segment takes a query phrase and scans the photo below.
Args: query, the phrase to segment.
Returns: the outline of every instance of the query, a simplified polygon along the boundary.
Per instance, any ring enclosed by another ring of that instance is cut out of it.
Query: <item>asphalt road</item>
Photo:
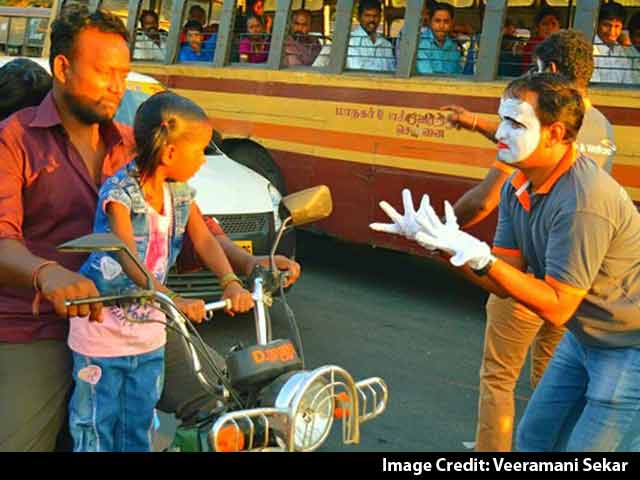
[[[321,449],[325,451],[466,451],[463,443],[474,439],[478,385],[478,376],[484,328],[484,305],[486,294],[442,266],[426,260],[391,251],[342,243],[329,238],[303,233],[298,238],[298,259],[302,266],[302,277],[286,296],[300,325],[308,367],[313,368],[326,364],[335,364],[347,369],[357,379],[379,375],[388,383],[390,394],[388,409],[381,417],[363,425],[360,445],[342,446],[338,428]],[[253,324],[241,325],[233,319],[223,318],[218,320],[220,331],[218,347],[224,349],[239,341],[249,342],[254,336]],[[526,380],[529,375],[524,375],[517,389],[517,408],[521,412],[530,393]],[[286,333],[284,317],[276,311],[274,328],[275,338]],[[174,424],[165,416],[162,420],[162,437],[169,438]]]

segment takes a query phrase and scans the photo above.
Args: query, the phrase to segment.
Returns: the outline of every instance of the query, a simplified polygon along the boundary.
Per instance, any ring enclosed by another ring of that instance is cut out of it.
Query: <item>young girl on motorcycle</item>
[[[188,234],[199,257],[220,279],[224,299],[232,301],[228,313],[248,311],[253,305],[251,294],[242,287],[220,245],[210,232],[193,200],[194,192],[185,182],[195,174],[205,161],[204,151],[213,135],[205,112],[190,100],[169,92],[162,92],[151,97],[138,108],[134,124],[136,158],[106,181],[100,191],[94,229],[95,233],[111,232],[120,238],[142,262],[153,276],[154,288],[167,294],[190,320],[197,323],[204,319],[205,312],[203,300],[183,299],[162,284],[181,250],[184,235]],[[161,393],[166,338],[164,314],[151,305],[133,304],[126,306],[112,306],[103,308],[101,322],[91,322],[86,318],[71,318],[68,343],[73,352],[75,388],[70,403],[70,425],[75,451],[150,451],[154,409]],[[125,254],[94,252],[81,267],[81,273],[93,281],[101,294],[115,294],[146,285],[146,277]]]

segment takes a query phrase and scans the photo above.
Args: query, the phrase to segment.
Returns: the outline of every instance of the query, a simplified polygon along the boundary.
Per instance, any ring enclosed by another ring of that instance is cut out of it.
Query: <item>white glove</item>
[[[445,201],[445,223],[443,224],[429,204],[425,211],[425,215],[417,218],[420,229],[415,238],[419,244],[430,250],[436,249],[444,251],[452,255],[450,259],[451,264],[458,267],[468,264],[471,269],[478,270],[484,268],[493,258],[490,248],[486,243],[479,240],[465,232],[460,230],[452,207],[449,202]]]
[[[419,209],[415,210],[411,193],[409,189],[403,189],[402,194],[404,210],[404,215],[400,215],[392,206],[385,201],[381,201],[379,204],[382,209],[394,223],[390,224],[378,223],[369,224],[371,229],[380,232],[401,235],[410,240],[415,240],[416,233],[420,231],[420,227],[417,221],[417,217],[421,216],[425,216],[427,207],[430,208],[428,196],[423,196]]]

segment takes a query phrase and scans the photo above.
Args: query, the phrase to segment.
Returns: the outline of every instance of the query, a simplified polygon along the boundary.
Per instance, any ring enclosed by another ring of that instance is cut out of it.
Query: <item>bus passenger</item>
[[[269,37],[265,32],[265,27],[261,18],[255,15],[251,15],[247,17],[246,23],[247,33],[240,41],[239,48],[240,61],[244,63],[262,63],[267,62],[270,45],[270,41]]]
[[[137,32],[134,47],[133,59],[141,60],[164,61],[166,53],[166,46],[167,32],[159,30],[159,18],[157,13],[152,10],[144,10],[140,16],[140,22],[142,30]]]
[[[454,9],[451,5],[444,3],[433,3],[430,14],[430,28],[422,32],[421,31],[416,59],[416,71],[420,74],[457,74],[462,73],[461,55],[458,44],[450,35],[453,27],[454,17]]]
[[[596,36],[593,43],[593,50],[595,65],[592,82],[597,82],[621,84],[632,84],[632,77],[631,73],[632,63],[625,48],[618,43],[624,25],[626,14],[625,8],[617,2],[610,2],[602,5],[600,9]]]
[[[194,20],[189,20],[184,28],[186,35],[186,41],[182,46],[179,53],[178,61],[183,62],[213,62],[216,45],[217,35],[213,34],[205,41],[203,41],[202,26],[200,23]]]
[[[476,451],[510,451],[512,443],[512,429],[515,412],[514,390],[529,349],[531,353],[530,385],[534,389],[565,330],[544,321],[528,308],[510,298],[503,299],[491,294],[486,307],[487,319],[481,368],[476,439]],[[584,35],[575,30],[557,32],[539,44],[534,53],[534,61],[538,72],[556,72],[564,75],[583,96],[585,115],[575,143],[579,151],[593,160],[610,173],[615,152],[612,126],[598,109],[592,105],[587,95],[587,87],[593,71],[592,48]],[[496,162],[481,183],[464,194],[453,206],[461,225],[468,227],[479,222],[491,213],[498,205],[502,186],[515,169],[501,162]],[[478,116],[458,107],[446,107],[454,110],[450,120],[459,127],[477,131],[494,141],[499,122]]]
[[[391,43],[377,32],[381,19],[382,8],[379,0],[360,0],[358,7],[358,16],[359,24],[357,28],[351,32],[348,49],[346,66],[348,69],[390,72],[395,70],[395,59]]]
[[[284,48],[284,64],[288,66],[299,65],[312,65],[321,50],[321,45],[318,38],[309,35],[311,28],[311,13],[309,10],[301,9],[293,12],[291,22],[291,32],[285,41]]]
[[[631,45],[627,50],[627,52],[632,62],[632,80],[635,85],[640,85],[640,12],[636,12],[631,18],[628,24],[628,28]]]
[[[524,74],[528,70],[532,62],[532,56],[536,46],[553,33],[558,32],[561,27],[561,23],[559,13],[555,9],[547,7],[543,7],[536,15],[534,20],[536,32],[536,35],[529,40],[523,49],[523,53],[521,70]]]
[[[640,283],[640,215],[625,189],[588,157],[578,153],[574,142],[583,120],[584,110],[582,96],[561,74],[541,73],[516,79],[507,86],[500,103],[500,126],[497,131],[499,160],[519,169],[502,188],[498,223],[493,248],[459,228],[452,206],[445,201],[445,223],[437,217],[425,194],[419,216],[407,201],[403,217],[385,202],[380,205],[394,221],[391,226],[406,234],[406,225],[418,225],[412,237],[427,249],[438,252],[471,281],[502,298],[512,297],[555,327],[567,329],[532,396],[517,430],[516,449],[520,451],[616,451],[628,435],[638,438],[640,432],[631,430],[640,408]],[[499,334],[507,337],[529,326],[516,320]],[[503,426],[510,431],[509,422]]]
[[[17,58],[3,65],[0,69],[0,122],[13,113],[24,108],[32,106],[39,105],[50,90],[52,85],[52,80],[51,76],[45,69],[35,62],[31,60],[23,58]]]
[[[421,20],[420,33],[424,32],[429,29],[430,21],[429,14],[430,16],[430,8],[433,2],[430,0],[425,0],[422,8],[421,15]],[[400,45],[404,30],[404,25],[399,33],[394,46],[395,52],[396,60],[399,61],[400,55]]]

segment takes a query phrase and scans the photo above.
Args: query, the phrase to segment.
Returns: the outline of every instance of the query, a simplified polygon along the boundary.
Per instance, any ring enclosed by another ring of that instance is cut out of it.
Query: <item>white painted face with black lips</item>
[[[532,106],[528,103],[519,99],[502,97],[500,104],[499,113],[501,120],[495,137],[498,141],[498,160],[510,164],[518,163],[529,157],[537,147],[540,141],[541,125]]]

